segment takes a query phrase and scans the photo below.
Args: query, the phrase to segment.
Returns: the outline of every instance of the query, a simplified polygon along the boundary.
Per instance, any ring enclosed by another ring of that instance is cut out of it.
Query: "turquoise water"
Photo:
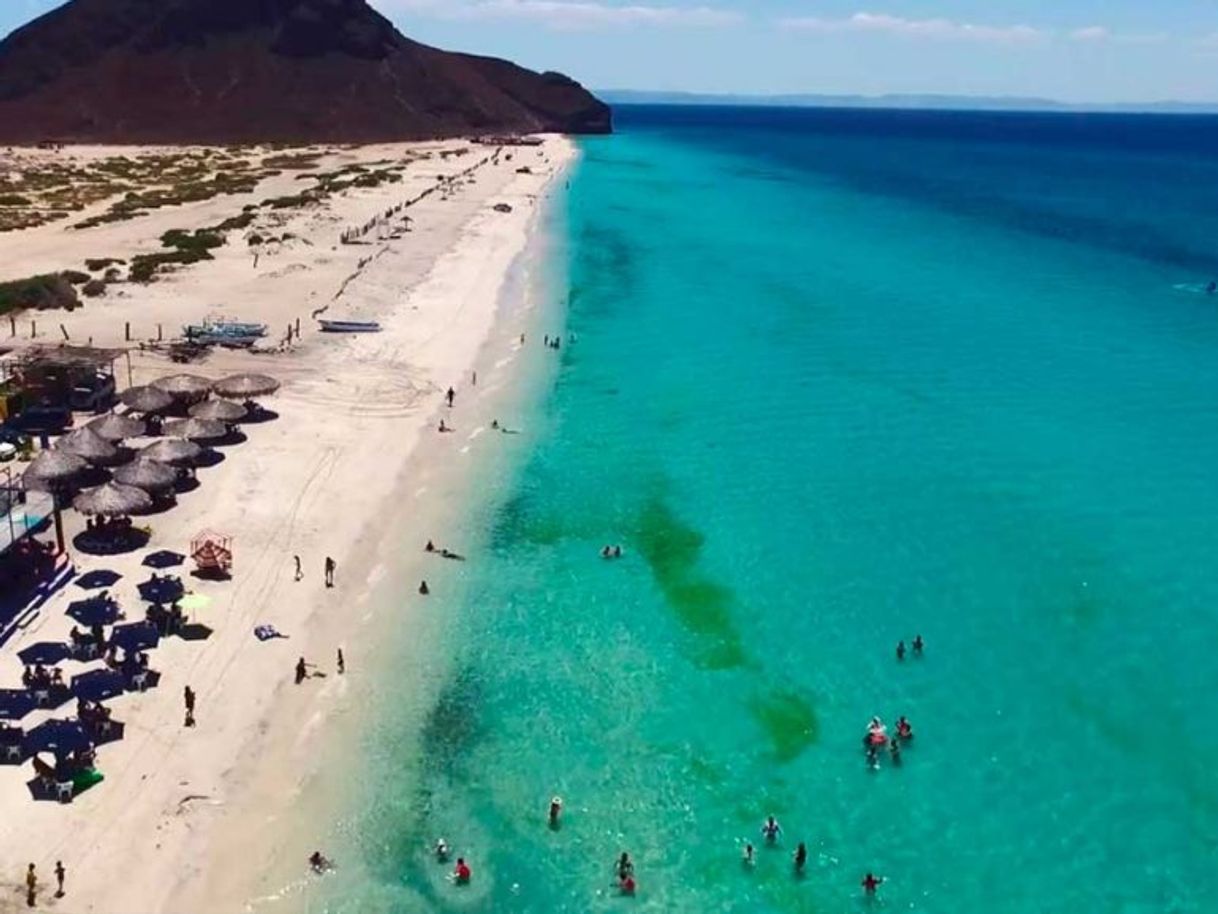
[[[497,484],[484,536],[422,662],[437,694],[410,724],[386,719],[371,739],[367,779],[383,802],[359,826],[369,885],[364,909],[502,912],[839,912],[872,907],[929,912],[1204,912],[1218,908],[1218,733],[1210,706],[1218,688],[1218,299],[1200,291],[1218,269],[1218,128],[1205,120],[623,111],[619,136],[588,141],[563,212],[569,324],[555,387],[531,422],[531,451]],[[871,715],[910,717],[918,734],[900,766],[868,770],[859,743]],[[738,850],[772,811],[786,827],[782,846],[745,871]],[[439,834],[473,862],[474,884],[452,887],[425,848]],[[624,900],[611,888],[613,858],[624,848],[636,859],[640,894]],[[926,656],[897,663],[893,646],[921,632]],[[875,903],[863,899],[857,883],[868,869],[888,878]],[[546,828],[545,807],[556,792],[567,801],[561,830]],[[812,852],[806,876],[795,878],[788,855],[804,839]],[[600,560],[604,543],[624,545],[622,561]]]

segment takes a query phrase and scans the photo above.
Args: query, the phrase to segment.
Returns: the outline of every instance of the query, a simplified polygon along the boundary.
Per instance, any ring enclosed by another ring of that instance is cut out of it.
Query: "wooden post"
[[[31,339],[35,339],[37,335],[36,326],[36,321],[31,320]]]
[[[162,324],[158,323],[157,326],[157,338],[158,342],[163,340],[163,331]]]
[[[128,387],[133,386],[132,369],[130,353],[130,349],[126,351],[126,360],[128,375]]]
[[[131,326],[129,321],[125,323],[125,341],[129,342],[131,339]]]
[[[14,338],[17,334],[16,325],[16,321],[15,316],[10,315],[10,336]]]
[[[300,320],[298,316],[295,321],[295,331],[297,339],[299,339],[300,333]]]
[[[60,322],[59,326],[65,341],[70,341],[70,337],[68,332],[64,324]]]

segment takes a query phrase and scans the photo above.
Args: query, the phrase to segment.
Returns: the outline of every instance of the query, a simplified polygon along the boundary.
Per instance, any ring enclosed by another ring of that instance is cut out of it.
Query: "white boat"
[[[333,320],[318,319],[323,332],[348,333],[362,333],[379,332],[381,328],[380,323],[373,321]]]

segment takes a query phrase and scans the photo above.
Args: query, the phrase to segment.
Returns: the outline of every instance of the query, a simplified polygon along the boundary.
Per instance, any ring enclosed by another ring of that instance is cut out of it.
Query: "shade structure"
[[[173,397],[163,391],[151,386],[131,387],[119,395],[119,400],[130,409],[143,413],[157,413],[169,408],[174,402]]]
[[[191,545],[191,555],[200,570],[226,573],[231,572],[233,557],[231,537],[210,531],[204,531],[194,538]]]
[[[27,488],[43,491],[52,489],[76,476],[87,468],[88,462],[83,458],[66,451],[54,450],[44,450],[36,456],[22,476],[23,482]]]
[[[154,577],[139,584],[138,588],[141,598],[151,603],[166,604],[175,602],[185,595],[185,587],[180,578],[174,577]]]
[[[188,412],[192,418],[225,422],[237,422],[246,416],[248,411],[244,405],[228,400],[214,398],[206,400],[191,407]]]
[[[84,590],[96,590],[113,586],[123,577],[119,573],[106,569],[99,569],[84,573],[74,581],[75,585]]]
[[[197,400],[207,395],[212,390],[212,382],[207,379],[196,375],[186,374],[180,374],[158,379],[152,383],[153,387],[171,396],[176,400]]]
[[[140,622],[117,626],[111,632],[110,643],[128,652],[156,647],[160,637],[156,626],[148,622]]]
[[[164,569],[181,565],[185,560],[185,556],[170,550],[160,550],[146,556],[142,563],[144,566],[156,569]]]
[[[213,385],[214,392],[224,397],[247,398],[265,396],[273,393],[279,389],[280,382],[269,376],[257,374],[240,374],[224,378]]]
[[[94,597],[89,599],[76,601],[70,604],[65,614],[82,625],[90,627],[97,625],[109,625],[115,623],[119,617],[120,609],[114,601],[100,597]]]
[[[140,437],[146,433],[146,428],[143,422],[131,416],[110,413],[90,421],[85,427],[107,441],[118,442],[128,438]]]
[[[21,720],[36,707],[36,700],[32,693],[26,690],[10,689],[0,689],[0,720],[9,721]]]
[[[149,492],[161,492],[172,489],[177,479],[178,473],[174,468],[146,457],[137,457],[134,461],[114,471],[112,475],[115,482],[123,485],[136,487]]]
[[[76,697],[86,701],[101,702],[122,695],[126,690],[126,679],[119,671],[110,669],[97,669],[72,677],[71,690]]]
[[[79,429],[61,437],[56,444],[55,449],[83,458],[91,464],[100,465],[111,465],[121,461],[121,453],[115,444],[102,437],[96,432],[86,427]]]
[[[228,427],[222,423],[213,420],[194,418],[166,422],[162,430],[167,437],[186,439],[194,441],[214,441],[225,437],[228,433]]]
[[[90,745],[90,739],[79,722],[74,720],[56,720],[52,719],[43,723],[26,734],[24,748],[29,755],[47,751],[53,752],[58,756],[63,756],[75,751],[84,749]]]
[[[71,648],[65,642],[37,642],[17,652],[18,656],[23,665],[55,664],[72,657]]]
[[[85,491],[76,496],[72,505],[83,514],[106,516],[125,516],[135,512],[151,508],[153,503],[150,495],[143,490],[135,487],[111,482]]]
[[[139,456],[143,458],[172,466],[190,466],[202,453],[202,448],[193,442],[183,439],[166,439],[152,444],[140,451]]]

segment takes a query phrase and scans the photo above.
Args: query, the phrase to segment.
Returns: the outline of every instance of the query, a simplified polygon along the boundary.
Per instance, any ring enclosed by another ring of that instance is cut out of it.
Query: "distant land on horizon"
[[[1218,114],[1218,101],[1207,103],[1168,101],[1149,103],[1072,103],[1035,97],[950,95],[946,94],[888,94],[880,95],[786,94],[764,95],[604,89],[597,91],[597,97],[611,105],[650,104],[782,107],[863,108],[870,109],[1105,113]]]

